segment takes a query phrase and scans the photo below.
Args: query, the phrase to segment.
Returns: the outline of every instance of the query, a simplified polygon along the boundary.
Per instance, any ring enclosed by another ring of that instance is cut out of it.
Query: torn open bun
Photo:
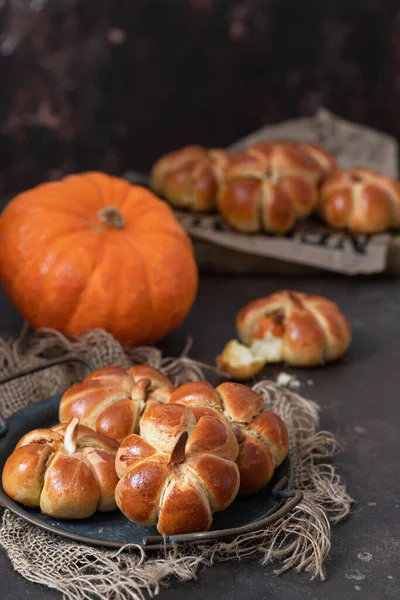
[[[345,353],[351,341],[351,329],[350,324],[337,305],[326,298],[308,295],[300,292],[280,291],[267,297],[256,300],[247,305],[237,316],[237,331],[240,341],[234,340],[229,341],[217,360],[219,368],[237,380],[244,380],[258,373],[265,364],[285,362],[293,366],[308,367],[335,360]]]

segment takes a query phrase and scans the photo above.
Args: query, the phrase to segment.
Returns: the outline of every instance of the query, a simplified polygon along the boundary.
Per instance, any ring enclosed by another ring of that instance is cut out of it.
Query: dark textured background
[[[147,169],[160,153],[190,142],[224,146],[263,124],[300,115],[310,115],[322,104],[339,115],[377,127],[400,136],[400,0],[4,0],[0,0],[0,194],[9,194],[46,179],[55,178],[66,172],[93,168],[119,174],[128,168]]]

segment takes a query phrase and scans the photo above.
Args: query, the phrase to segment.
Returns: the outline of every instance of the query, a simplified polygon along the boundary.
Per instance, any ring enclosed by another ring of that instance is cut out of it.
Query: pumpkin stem
[[[122,214],[118,208],[114,206],[108,206],[98,211],[98,218],[108,226],[112,228],[120,229],[125,226],[125,220]]]
[[[79,419],[76,417],[74,417],[67,426],[64,437],[64,448],[67,454],[71,455],[75,453],[76,449],[78,433]]]
[[[185,449],[186,443],[188,439],[188,431],[184,431],[179,437],[171,454],[170,461],[170,465],[178,464],[182,463],[185,459]]]

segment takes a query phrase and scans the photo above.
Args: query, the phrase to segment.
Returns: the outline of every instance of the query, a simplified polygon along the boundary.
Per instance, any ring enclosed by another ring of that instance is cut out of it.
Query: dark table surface
[[[185,323],[164,341],[162,346],[167,354],[176,355],[181,352],[189,336],[193,337],[192,358],[212,362],[227,340],[234,335],[234,314],[249,300],[284,287],[325,295],[338,302],[352,322],[354,341],[346,358],[336,364],[308,370],[283,369],[296,374],[303,383],[301,393],[321,404],[321,427],[334,431],[344,445],[344,451],[334,460],[356,502],[350,517],[332,531],[332,547],[327,565],[327,578],[325,582],[309,582],[306,575],[291,573],[275,578],[272,566],[261,566],[256,559],[218,564],[202,571],[196,581],[184,583],[173,580],[160,594],[161,600],[194,598],[216,598],[223,600],[295,599],[332,600],[344,599],[385,600],[400,598],[400,352],[400,279],[360,278],[266,278],[203,277],[195,307]],[[13,570],[6,555],[0,551],[0,597],[5,600],[20,600],[26,598],[45,600],[62,597],[58,592],[27,582]],[[23,322],[4,296],[0,294],[0,331],[17,334]],[[262,377],[275,378],[282,368],[272,366],[265,369]],[[306,385],[307,380],[312,380],[313,386]],[[362,559],[366,552],[369,560]]]

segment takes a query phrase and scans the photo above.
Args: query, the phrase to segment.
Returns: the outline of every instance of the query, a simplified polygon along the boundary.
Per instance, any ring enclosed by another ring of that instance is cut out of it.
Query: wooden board
[[[193,240],[197,262],[201,273],[210,274],[267,275],[274,275],[279,274],[283,276],[302,275],[312,275],[326,273],[324,270],[292,263],[245,253],[204,242],[196,240]],[[395,235],[390,243],[388,252],[386,274],[396,275],[400,275],[400,235]]]

